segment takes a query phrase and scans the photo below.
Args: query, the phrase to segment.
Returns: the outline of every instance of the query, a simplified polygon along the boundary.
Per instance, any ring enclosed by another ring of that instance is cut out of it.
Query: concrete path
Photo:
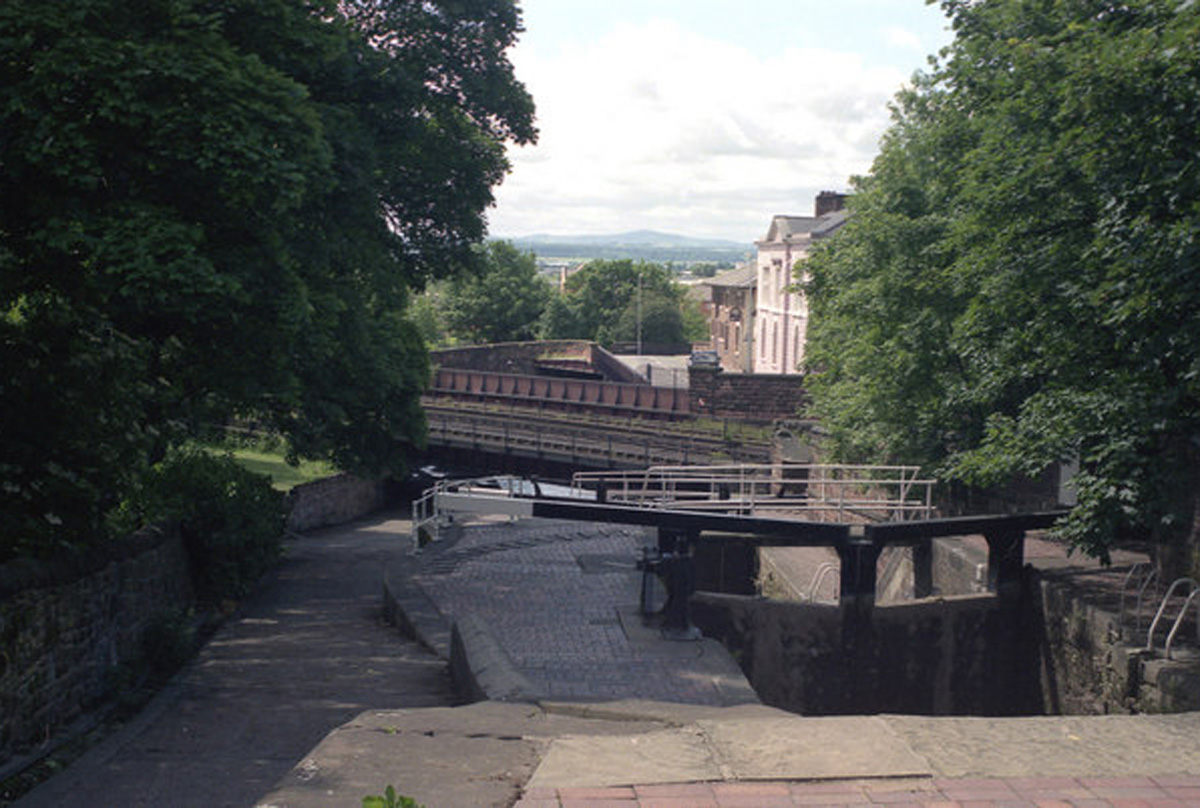
[[[406,552],[409,545],[378,520],[288,540],[285,561],[204,648],[198,658],[132,723],[91,750],[67,770],[18,801],[20,807],[82,805],[91,808],[145,806],[248,807],[299,764],[328,733],[367,710],[450,705],[454,700],[443,660],[401,636],[381,619],[380,577],[387,563]]]

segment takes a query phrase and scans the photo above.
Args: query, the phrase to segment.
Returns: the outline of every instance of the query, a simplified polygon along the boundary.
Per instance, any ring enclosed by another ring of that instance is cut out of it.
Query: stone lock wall
[[[874,608],[868,622],[848,624],[849,614],[832,605],[775,601],[721,594],[699,593],[692,601],[693,618],[706,635],[719,639],[731,650],[764,703],[806,715],[869,714],[884,712],[933,715],[1010,715],[1037,712],[1039,693],[1036,667],[1022,664],[1028,657],[1021,647],[1028,632],[1020,613],[990,596],[939,598]]]
[[[1043,683],[1044,711],[1055,714],[1112,714],[1191,711],[1200,710],[1200,659],[1185,653],[1169,661],[1162,654],[1166,628],[1158,628],[1154,652],[1144,650],[1148,620],[1142,623],[1140,632],[1132,632],[1127,620],[1123,635],[1119,617],[1120,607],[1118,602],[1097,602],[1081,593],[1068,576],[1040,571],[1035,577],[1032,608],[1039,614],[1042,633],[1038,638],[1038,660]]]
[[[1200,657],[1185,651],[1168,661],[1161,650],[1167,629],[1159,627],[1155,651],[1145,651],[1147,623],[1132,637],[1128,619],[1123,634],[1113,593],[1091,593],[1075,584],[1071,569],[1038,569],[1028,565],[1020,597],[1008,600],[980,591],[979,562],[985,558],[975,546],[935,541],[935,581],[942,596],[887,604],[882,597],[864,620],[835,605],[701,592],[691,599],[692,618],[704,633],[729,647],[764,703],[804,714],[870,714],[882,712],[937,715],[1119,714],[1200,710]]]
[[[73,565],[16,561],[0,568],[0,764],[28,747],[54,737],[57,732],[108,695],[114,685],[113,676],[120,664],[141,655],[143,634],[151,622],[190,607],[194,603],[190,569],[182,539],[174,529],[149,529],[135,536],[118,556],[100,559],[93,558]]]

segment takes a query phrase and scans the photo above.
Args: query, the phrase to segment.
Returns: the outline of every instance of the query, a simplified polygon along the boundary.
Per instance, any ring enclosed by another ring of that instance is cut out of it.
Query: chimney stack
[[[816,198],[815,205],[815,216],[820,217],[833,212],[843,209],[845,201],[848,195],[833,191],[820,191]]]

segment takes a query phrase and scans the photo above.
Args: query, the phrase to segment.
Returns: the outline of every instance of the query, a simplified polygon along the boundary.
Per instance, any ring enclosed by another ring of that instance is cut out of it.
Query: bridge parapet
[[[440,367],[435,373],[428,394],[462,400],[531,407],[569,412],[590,412],[618,416],[632,415],[650,418],[691,418],[690,391],[680,388],[654,387],[650,385],[491,372]]]

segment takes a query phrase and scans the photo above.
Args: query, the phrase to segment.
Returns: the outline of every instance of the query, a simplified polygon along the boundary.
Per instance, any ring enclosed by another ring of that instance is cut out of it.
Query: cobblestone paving
[[[676,642],[667,648],[656,630],[645,627],[637,613],[641,576],[635,565],[647,535],[641,528],[587,525],[571,522],[532,520],[513,525],[503,522],[470,525],[451,547],[429,547],[418,560],[414,579],[449,620],[469,614],[483,619],[514,663],[546,698],[554,700],[603,701],[626,698],[717,705],[727,702],[705,672],[715,648],[711,641],[689,643],[686,652]]]

